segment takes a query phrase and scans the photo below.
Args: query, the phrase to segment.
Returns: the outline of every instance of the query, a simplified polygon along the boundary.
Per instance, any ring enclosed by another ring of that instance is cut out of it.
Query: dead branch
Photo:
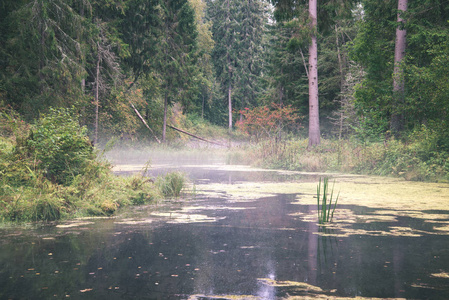
[[[161,142],[157,137],[153,131],[148,125],[147,123],[135,107],[131,102],[129,102],[131,106],[134,110],[143,123],[150,131],[159,144],[161,144]]]
[[[167,125],[167,127],[168,127],[175,130],[185,134],[193,137],[200,140],[204,141],[208,143],[217,144],[215,145],[225,146],[225,145],[212,141],[208,140],[193,134],[180,129],[170,125]]]

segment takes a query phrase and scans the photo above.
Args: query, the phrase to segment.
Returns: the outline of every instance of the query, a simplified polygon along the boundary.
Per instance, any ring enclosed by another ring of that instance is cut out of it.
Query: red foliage
[[[254,109],[245,108],[239,112],[244,117],[243,120],[236,122],[236,127],[243,132],[254,137],[258,140],[263,137],[271,138],[277,136],[285,127],[297,123],[295,122],[301,118],[290,105],[284,106],[273,103],[269,106],[263,106],[252,108]]]

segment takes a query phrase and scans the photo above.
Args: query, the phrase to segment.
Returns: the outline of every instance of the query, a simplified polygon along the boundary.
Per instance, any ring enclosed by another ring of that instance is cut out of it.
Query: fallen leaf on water
[[[432,277],[443,278],[449,278],[449,273],[445,272],[440,272],[442,273],[435,273],[431,274]]]

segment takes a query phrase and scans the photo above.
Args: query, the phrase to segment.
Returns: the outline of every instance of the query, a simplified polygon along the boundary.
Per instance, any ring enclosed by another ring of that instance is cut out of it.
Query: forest
[[[92,145],[102,149],[111,138],[126,143],[176,144],[181,135],[169,127],[176,127],[210,138],[243,139],[251,145],[246,156],[264,166],[315,171],[331,170],[401,176],[411,180],[449,181],[449,0],[395,0],[377,1],[309,0],[99,0],[0,0],[0,170],[3,193],[11,196],[2,202],[10,204],[22,183],[42,177],[54,185],[70,185],[91,166],[94,155]],[[114,204],[103,203],[104,211],[113,210]],[[239,160],[239,154],[236,150],[229,159]],[[63,163],[53,169],[52,159]],[[69,140],[65,145],[54,141]]]

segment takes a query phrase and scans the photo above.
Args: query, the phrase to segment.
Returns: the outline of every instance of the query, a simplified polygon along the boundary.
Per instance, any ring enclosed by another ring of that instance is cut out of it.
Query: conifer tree
[[[196,46],[197,31],[194,11],[190,4],[187,0],[164,0],[162,3],[162,13],[161,34],[159,41],[161,49],[156,58],[156,72],[158,73],[161,83],[164,102],[164,113],[162,135],[162,141],[165,142],[166,138],[167,112],[169,105],[175,102],[181,102],[186,95],[189,89],[197,71],[195,66],[196,56]]]
[[[29,118],[34,118],[40,110],[44,110],[51,106],[67,106],[74,103],[82,94],[79,83],[85,72],[81,63],[83,59],[80,50],[80,43],[77,39],[79,32],[83,30],[83,19],[66,0],[34,0],[32,1],[19,1],[12,11],[6,16],[4,21],[8,23],[8,32],[4,35],[7,41],[3,48],[5,69],[2,81],[8,93],[8,102]]]
[[[259,77],[261,72],[262,64],[263,36],[265,32],[265,25],[267,21],[264,2],[261,0],[251,0],[247,1],[235,0],[227,0],[223,1],[209,1],[209,16],[214,24],[212,29],[215,46],[213,54],[213,58],[217,79],[221,86],[223,95],[228,105],[228,127],[231,132],[233,125],[233,109],[242,109],[245,105],[254,104],[258,95],[257,92],[260,88]]]

